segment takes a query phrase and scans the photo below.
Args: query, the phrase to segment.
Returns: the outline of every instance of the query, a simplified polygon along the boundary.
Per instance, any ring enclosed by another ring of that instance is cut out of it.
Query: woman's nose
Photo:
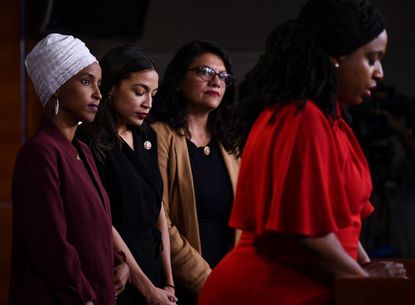
[[[208,82],[212,85],[219,87],[222,85],[225,85],[223,81],[220,79],[218,74],[217,74],[212,77],[212,79]]]
[[[102,95],[101,93],[98,85],[95,85],[93,96],[98,100],[101,100],[102,99]]]
[[[144,107],[150,109],[152,108],[152,104],[153,98],[150,94],[150,96],[147,97],[149,98],[146,98],[143,104]]]
[[[383,79],[384,75],[382,64],[379,61],[374,72],[373,77],[374,79],[379,80]]]

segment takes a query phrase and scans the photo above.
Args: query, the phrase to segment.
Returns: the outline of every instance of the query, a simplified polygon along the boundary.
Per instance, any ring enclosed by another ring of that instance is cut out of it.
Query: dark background
[[[0,144],[0,304],[6,304],[10,261],[11,237],[11,208],[10,199],[11,179],[16,153],[22,142],[37,129],[42,110],[31,84],[27,79],[22,63],[25,55],[42,35],[49,31],[56,31],[75,35],[84,40],[98,59],[109,49],[126,43],[135,44],[147,50],[156,60],[162,71],[177,49],[191,40],[202,39],[215,41],[229,51],[233,61],[237,78],[242,79],[244,75],[256,62],[263,49],[266,37],[275,26],[288,18],[293,18],[305,0],[145,0],[8,0],[0,1]],[[362,112],[355,115],[354,127],[371,164],[375,190],[373,200],[377,211],[365,225],[363,240],[366,247],[374,254],[392,257],[415,252],[415,211],[413,190],[415,183],[414,164],[396,133],[388,124],[388,117],[380,112],[373,112],[372,106],[396,112],[406,127],[415,126],[415,115],[411,115],[415,93],[413,72],[415,68],[415,20],[414,16],[415,2],[410,0],[372,0],[385,15],[389,40],[388,50],[383,62],[386,88],[379,91],[373,100],[361,107]]]
[[[263,48],[267,35],[276,25],[289,18],[295,17],[304,0],[212,0],[208,1],[190,0],[167,1],[163,0],[119,0],[115,1],[107,0],[73,1],[54,0],[54,9],[48,21],[46,30],[53,31],[70,32],[84,39],[98,58],[110,48],[125,43],[136,44],[150,52],[163,69],[174,52],[182,45],[194,39],[205,39],[215,41],[231,53],[238,77],[242,78],[246,72],[256,61]],[[397,87],[398,91],[411,96],[415,96],[415,87],[411,76],[415,66],[413,58],[415,51],[415,37],[413,33],[415,22],[413,17],[415,6],[414,2],[409,0],[392,1],[382,0],[372,0],[385,15],[389,37],[389,47],[384,61],[385,75],[385,82]],[[36,17],[45,19],[46,0],[37,0],[35,6],[38,10]],[[43,8],[43,12],[39,12],[39,8]]]

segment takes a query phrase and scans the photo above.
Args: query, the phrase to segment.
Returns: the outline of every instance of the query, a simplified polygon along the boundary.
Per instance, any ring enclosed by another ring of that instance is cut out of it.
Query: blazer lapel
[[[156,153],[157,146],[154,139],[150,139],[152,146],[151,151],[144,150],[142,141],[143,142],[137,134],[136,135],[137,131],[133,130],[133,134],[134,140],[135,150],[133,150],[125,143],[122,144],[122,148],[125,154],[135,169],[137,173],[145,179],[151,187],[155,190],[158,195],[161,203],[162,197],[162,188],[160,189],[156,186],[161,185],[162,187],[162,182],[156,158],[154,161],[152,154]]]
[[[89,155],[82,146],[76,138],[75,138],[73,142],[78,147],[79,151],[79,153],[83,155],[79,157],[83,160],[85,166],[88,174],[103,204],[103,206],[106,212],[110,211],[109,205],[109,201],[108,203],[105,199],[105,194],[106,194],[105,190],[102,185],[101,181],[95,168],[93,165],[94,163],[93,159],[89,158]]]
[[[101,183],[94,166],[93,159],[88,157],[90,156],[89,151],[87,153],[77,139],[76,136],[71,143],[50,120],[44,120],[41,127],[40,132],[47,132],[50,136],[54,137],[56,141],[58,141],[63,151],[75,160],[77,154],[82,154],[82,160],[87,161],[84,163],[85,169],[85,174],[90,178],[90,182],[94,186],[103,205],[103,208],[106,213],[110,212],[109,201],[105,198],[106,193]],[[88,166],[90,168],[85,168]]]

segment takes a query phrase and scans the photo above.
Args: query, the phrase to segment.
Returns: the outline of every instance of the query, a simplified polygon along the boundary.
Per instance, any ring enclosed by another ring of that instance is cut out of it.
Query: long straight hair
[[[112,149],[117,145],[121,145],[121,139],[118,134],[116,127],[116,113],[114,109],[110,93],[113,87],[118,85],[124,80],[128,79],[132,73],[143,71],[159,71],[153,59],[143,50],[134,46],[126,45],[111,50],[103,56],[100,62],[102,70],[102,79],[100,87],[101,93],[103,97],[99,109],[93,122],[88,124],[81,124],[81,133],[85,133],[90,142],[89,144],[97,160],[103,163],[105,162],[105,152]]]

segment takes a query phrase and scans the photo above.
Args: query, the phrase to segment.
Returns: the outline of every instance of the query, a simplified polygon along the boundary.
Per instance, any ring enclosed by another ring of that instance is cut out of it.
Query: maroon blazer
[[[115,301],[112,276],[113,256],[111,214],[107,195],[99,179],[92,155],[86,145],[75,140],[71,143],[52,122],[46,120],[42,125],[34,137],[22,146],[18,154],[15,166],[12,189],[13,221],[13,240],[11,278],[9,296],[9,305],[40,304],[44,305],[55,304],[84,304],[88,301],[93,301],[95,305],[114,305]]]

